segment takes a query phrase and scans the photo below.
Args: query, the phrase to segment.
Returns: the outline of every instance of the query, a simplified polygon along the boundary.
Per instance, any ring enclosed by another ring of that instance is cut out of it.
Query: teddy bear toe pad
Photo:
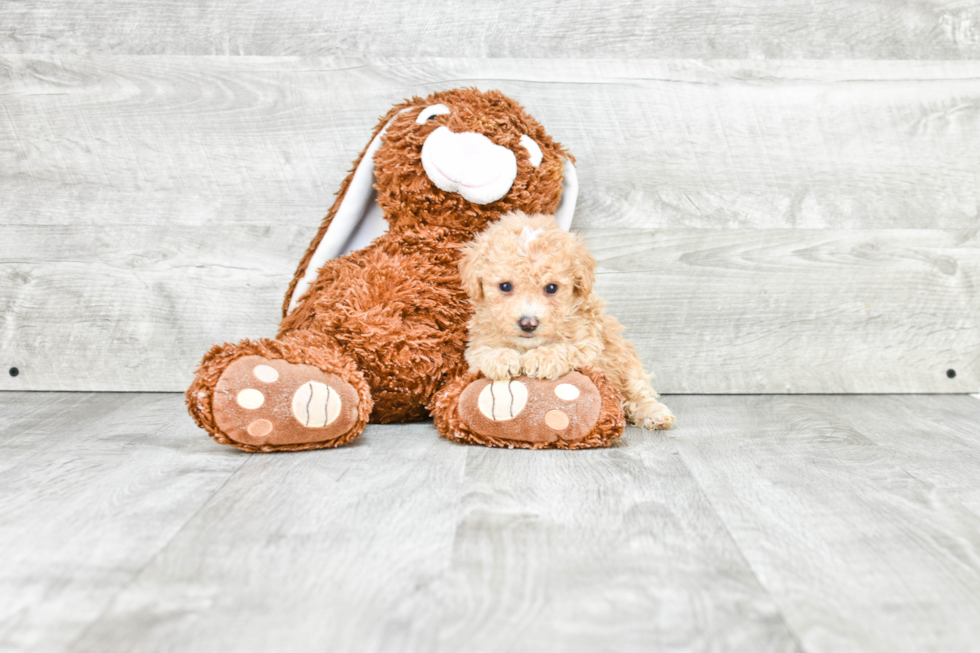
[[[600,393],[590,379],[577,372],[572,372],[556,380],[541,380],[522,376],[511,380],[494,382],[484,378],[473,381],[459,397],[459,415],[473,432],[499,440],[521,442],[547,446],[558,441],[571,442],[582,440],[591,433],[599,418],[601,403]]]
[[[313,366],[254,356],[246,356],[235,361],[224,371],[215,389],[213,401],[213,410],[216,424],[226,436],[239,443],[251,445],[289,445],[331,441],[348,433],[357,422],[359,398],[354,388],[336,375],[327,373]]]

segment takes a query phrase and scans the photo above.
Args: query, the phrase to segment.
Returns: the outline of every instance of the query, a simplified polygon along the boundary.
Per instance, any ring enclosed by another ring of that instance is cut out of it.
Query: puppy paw
[[[637,426],[648,429],[665,430],[671,428],[676,418],[666,406],[656,401],[650,401],[638,405],[634,410],[628,411],[628,417],[631,422]]]
[[[524,373],[532,378],[551,380],[556,379],[568,373],[572,370],[565,358],[553,351],[542,347],[525,352],[521,360],[521,366]]]
[[[480,365],[480,371],[488,378],[494,381],[501,381],[510,379],[521,375],[521,361],[520,356],[517,351],[504,348],[499,348],[491,351],[484,355]]]

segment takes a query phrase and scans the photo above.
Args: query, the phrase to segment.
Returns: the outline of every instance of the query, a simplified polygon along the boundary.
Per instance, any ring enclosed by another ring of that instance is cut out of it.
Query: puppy
[[[535,379],[556,379],[577,368],[590,366],[602,370],[620,391],[627,420],[640,427],[655,429],[669,429],[676,417],[660,401],[632,345],[620,335],[623,329],[616,319],[604,313],[604,302],[593,292],[595,262],[581,238],[561,230],[551,216],[514,212],[501,217],[464,248],[460,266],[462,284],[476,310],[468,325],[469,341],[465,356],[472,373],[479,371],[492,380],[504,380],[524,374]]]

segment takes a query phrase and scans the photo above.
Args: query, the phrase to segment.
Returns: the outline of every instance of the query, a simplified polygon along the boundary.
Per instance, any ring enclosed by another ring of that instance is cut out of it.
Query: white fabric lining
[[[566,231],[570,231],[578,196],[579,188],[576,169],[574,165],[570,159],[565,159],[563,169],[563,186],[559,204],[555,214],[555,219],[560,228]]]
[[[532,138],[525,134],[521,136],[519,143],[528,150],[530,163],[535,167],[539,166],[543,159],[543,154],[537,143]]]
[[[451,110],[443,104],[435,104],[437,105],[432,105],[422,110],[416,120],[416,124],[424,124],[430,117],[434,116],[450,114]]]
[[[365,246],[377,237],[387,232],[388,225],[376,200],[376,192],[374,188],[374,155],[379,148],[383,136],[396,115],[373,139],[361,160],[341,203],[328,229],[307,265],[303,276],[297,283],[290,301],[288,313],[298,305],[299,300],[315,280],[321,267],[328,261]]]

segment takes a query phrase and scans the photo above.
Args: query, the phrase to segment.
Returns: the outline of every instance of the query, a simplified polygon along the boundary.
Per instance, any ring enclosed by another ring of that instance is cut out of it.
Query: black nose
[[[538,326],[538,321],[536,318],[526,317],[522,317],[519,321],[519,325],[522,331],[530,333],[534,331]]]

